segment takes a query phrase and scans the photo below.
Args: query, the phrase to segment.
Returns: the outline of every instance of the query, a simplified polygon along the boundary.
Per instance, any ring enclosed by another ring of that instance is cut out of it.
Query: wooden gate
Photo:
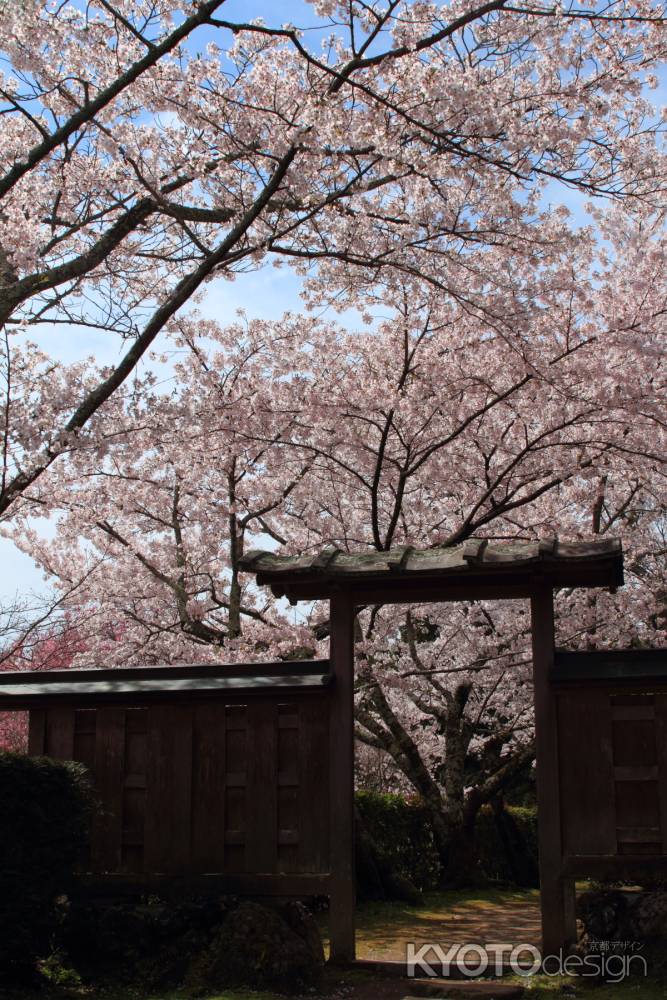
[[[194,871],[232,891],[300,895],[322,892],[330,897],[331,956],[340,962],[354,959],[354,636],[356,608],[376,604],[502,599],[530,599],[538,779],[540,870],[543,952],[551,954],[575,941],[574,881],[575,877],[667,877],[665,740],[667,684],[666,653],[567,654],[554,649],[553,589],[615,587],[624,584],[621,541],[563,542],[553,538],[537,541],[496,542],[477,538],[448,549],[415,550],[408,545],[388,552],[349,553],[330,548],[314,555],[280,557],[273,552],[248,552],[241,565],[280,598],[330,601],[330,663],[247,665],[242,668],[196,667],[76,672],[0,676],[0,709],[33,708],[32,749],[92,761],[100,788],[106,788],[107,807],[94,832],[91,867],[105,878],[172,878]]]

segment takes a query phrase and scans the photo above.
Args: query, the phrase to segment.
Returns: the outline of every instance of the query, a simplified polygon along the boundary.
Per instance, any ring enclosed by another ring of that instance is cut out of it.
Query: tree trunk
[[[443,888],[452,889],[457,889],[481,885],[486,881],[479,867],[475,841],[475,816],[471,819],[466,818],[462,823],[454,827],[448,826],[448,843],[445,856],[441,856],[442,869],[441,882]]]

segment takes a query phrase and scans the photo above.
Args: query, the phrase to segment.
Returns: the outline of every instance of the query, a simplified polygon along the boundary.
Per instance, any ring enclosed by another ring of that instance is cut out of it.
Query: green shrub
[[[356,793],[356,805],[365,829],[372,840],[382,860],[396,876],[408,880],[419,890],[431,889],[437,885],[440,872],[440,864],[427,811],[417,800],[407,800],[400,795],[361,791]]]
[[[421,891],[438,887],[441,872],[441,864],[435,845],[429,811],[416,799],[406,799],[399,795],[361,791],[356,794],[357,809],[364,829],[379,856],[381,870],[389,869],[400,878],[408,880]],[[475,832],[475,842],[480,874],[487,879],[513,883],[528,887],[538,885],[537,810],[533,807],[508,807],[495,814],[491,807],[485,806],[479,811]],[[373,873],[358,871],[360,894],[373,896],[372,887]],[[357,850],[357,862],[363,861],[365,853]]]
[[[69,890],[75,864],[86,844],[91,792],[83,765],[43,758],[33,758],[7,752],[0,752],[0,969],[7,973],[25,970],[33,965],[36,958],[45,956],[49,950],[57,918],[56,899]]]

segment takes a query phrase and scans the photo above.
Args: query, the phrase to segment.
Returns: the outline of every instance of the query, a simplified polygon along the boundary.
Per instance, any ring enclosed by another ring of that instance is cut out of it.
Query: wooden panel
[[[661,844],[658,839],[658,835],[653,835],[653,839],[648,838],[652,835],[646,834],[643,842],[632,841],[627,843],[619,841],[618,848],[619,857],[643,855],[648,856],[654,856],[661,851]],[[655,871],[653,876],[657,877],[657,871]]]
[[[658,842],[660,832],[659,827],[621,827],[617,828],[617,839],[619,843],[630,844],[645,844],[649,843],[654,844]]]
[[[126,710],[125,724],[126,738],[126,751],[125,766],[126,786],[131,775],[142,776],[145,780],[146,770],[148,715],[147,709],[137,708]]]
[[[124,872],[139,872],[143,871],[146,797],[147,741],[148,711],[142,708],[127,709],[125,716],[125,744],[122,839],[122,850],[121,867]]]
[[[46,710],[42,709],[35,709],[30,711],[29,716],[29,725],[28,750],[29,754],[35,756],[45,754],[46,726]]]
[[[619,767],[615,766],[613,770],[615,782],[632,781],[658,781],[658,768],[655,764],[651,766],[625,766]]]
[[[248,782],[246,806],[246,862],[247,870],[259,873],[274,873],[277,867],[277,705],[275,701],[252,702],[248,706],[248,728],[251,744],[248,755]]]
[[[613,854],[616,848],[615,831],[613,762],[611,736],[611,708],[608,695],[603,691],[581,688],[573,691],[560,690],[557,695],[558,713],[560,782],[562,810],[563,849],[566,854],[604,855]]]
[[[278,833],[277,842],[279,846],[292,847],[296,846],[299,841],[299,835],[297,830],[285,829],[287,830],[279,830]]]
[[[279,704],[277,722],[277,817],[278,871],[286,873],[297,871],[298,848],[300,840],[299,811],[299,746],[300,704]]]
[[[660,821],[660,810],[658,792],[658,783],[654,781],[624,781],[616,783],[615,790],[616,809],[615,822],[618,827],[658,826]],[[581,851],[572,853],[589,853]]]
[[[329,703],[328,698],[305,698],[301,706],[299,741],[299,818],[300,840],[298,858],[298,870],[302,872],[327,872],[330,866],[329,845]]]
[[[95,781],[96,753],[96,735],[97,713],[95,709],[77,709],[74,714],[73,758],[85,766],[91,779]],[[89,835],[85,848],[80,857],[79,864],[82,870],[87,871],[92,868],[92,839]]]
[[[237,696],[176,706],[162,702],[146,707],[105,705],[96,709],[54,706],[48,713],[32,711],[32,747],[41,750],[42,733],[61,755],[83,760],[93,770],[101,807],[93,822],[91,859],[87,869],[100,875],[148,875],[176,877],[183,873],[222,873],[242,877],[329,871],[329,690],[319,688],[318,692],[289,694],[289,702],[280,688],[253,699]],[[281,887],[293,884],[282,880]]]
[[[191,856],[192,724],[192,706],[152,705],[148,712],[145,847],[144,867],[147,872],[175,873],[187,870]]]
[[[84,764],[90,773],[94,776],[95,770],[96,742],[96,722],[97,714],[95,709],[75,710],[74,717],[74,729],[73,758]]]
[[[667,693],[656,694],[655,702],[656,724],[656,746],[659,775],[658,789],[659,793],[661,840],[662,850],[667,856]]]
[[[74,736],[74,709],[67,706],[54,706],[48,710],[46,718],[46,732],[45,751],[48,756],[58,759],[65,760],[73,760]]]
[[[225,789],[224,815],[225,847],[224,857],[225,872],[241,873],[246,871],[245,833],[246,829],[246,793],[249,746],[247,726],[247,705],[228,705],[225,711]],[[229,834],[235,835],[230,839]]]
[[[655,703],[654,694],[639,690],[634,690],[626,685],[626,690],[621,693],[611,681],[603,686],[614,693],[611,694],[611,703],[613,712],[619,709],[629,709],[634,708],[650,710],[652,716],[655,717]]]
[[[643,682],[624,694],[610,692],[610,685],[591,688],[573,687],[559,692],[560,731],[562,743],[562,767],[566,768],[565,758],[569,758],[572,777],[569,789],[563,788],[563,811],[570,825],[572,836],[565,846],[566,854],[628,857],[635,855],[653,856],[667,847],[662,817],[667,817],[666,795],[661,778],[666,751],[661,708],[665,695],[655,693]],[[599,797],[608,780],[607,753],[600,707],[606,699],[610,702],[609,722],[611,730],[613,795]],[[609,819],[606,807],[613,802],[614,808],[612,830],[615,842],[601,852],[599,843],[586,839],[586,833],[592,831],[594,816],[598,817],[598,829],[606,827]],[[595,768],[601,764],[602,769],[597,780],[593,780]]]
[[[615,766],[644,766],[653,765],[657,762],[656,751],[655,721],[648,719],[613,720],[612,727],[613,757]]]
[[[612,719],[615,721],[646,720],[655,720],[655,706],[651,704],[640,704],[634,705],[614,703],[612,705]]]
[[[224,870],[225,822],[225,706],[219,702],[197,705],[194,711],[193,726],[192,870],[202,872],[219,872]]]
[[[121,852],[121,868],[123,872],[129,872],[138,873],[143,871],[144,863],[145,799],[146,801],[145,789],[129,788],[125,787],[123,798],[123,822]]]
[[[614,719],[613,732],[614,775],[616,782],[616,834],[619,854],[655,854],[661,850],[662,844],[660,825],[659,773],[656,737],[655,705],[638,701],[634,704],[613,707],[616,713],[622,710],[633,713],[634,718]],[[654,718],[647,717],[649,712],[653,712]]]
[[[96,723],[95,774],[96,791],[102,807],[94,816],[92,828],[92,865],[95,872],[115,872],[120,868],[121,862],[123,787],[125,744],[125,711],[120,708],[98,708]]]

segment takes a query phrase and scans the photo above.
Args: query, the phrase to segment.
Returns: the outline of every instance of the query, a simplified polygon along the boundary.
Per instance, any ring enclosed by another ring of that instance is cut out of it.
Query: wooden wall
[[[30,753],[82,761],[92,772],[101,807],[92,821],[90,873],[136,873],[173,875],[205,873],[324,873],[329,872],[329,699],[326,690],[306,693],[226,697],[194,702],[82,708],[59,706],[30,711]]]
[[[667,684],[623,688],[599,685],[565,687],[557,691],[559,770],[563,851],[564,856],[576,856],[617,858],[620,866],[625,858],[667,856]]]

